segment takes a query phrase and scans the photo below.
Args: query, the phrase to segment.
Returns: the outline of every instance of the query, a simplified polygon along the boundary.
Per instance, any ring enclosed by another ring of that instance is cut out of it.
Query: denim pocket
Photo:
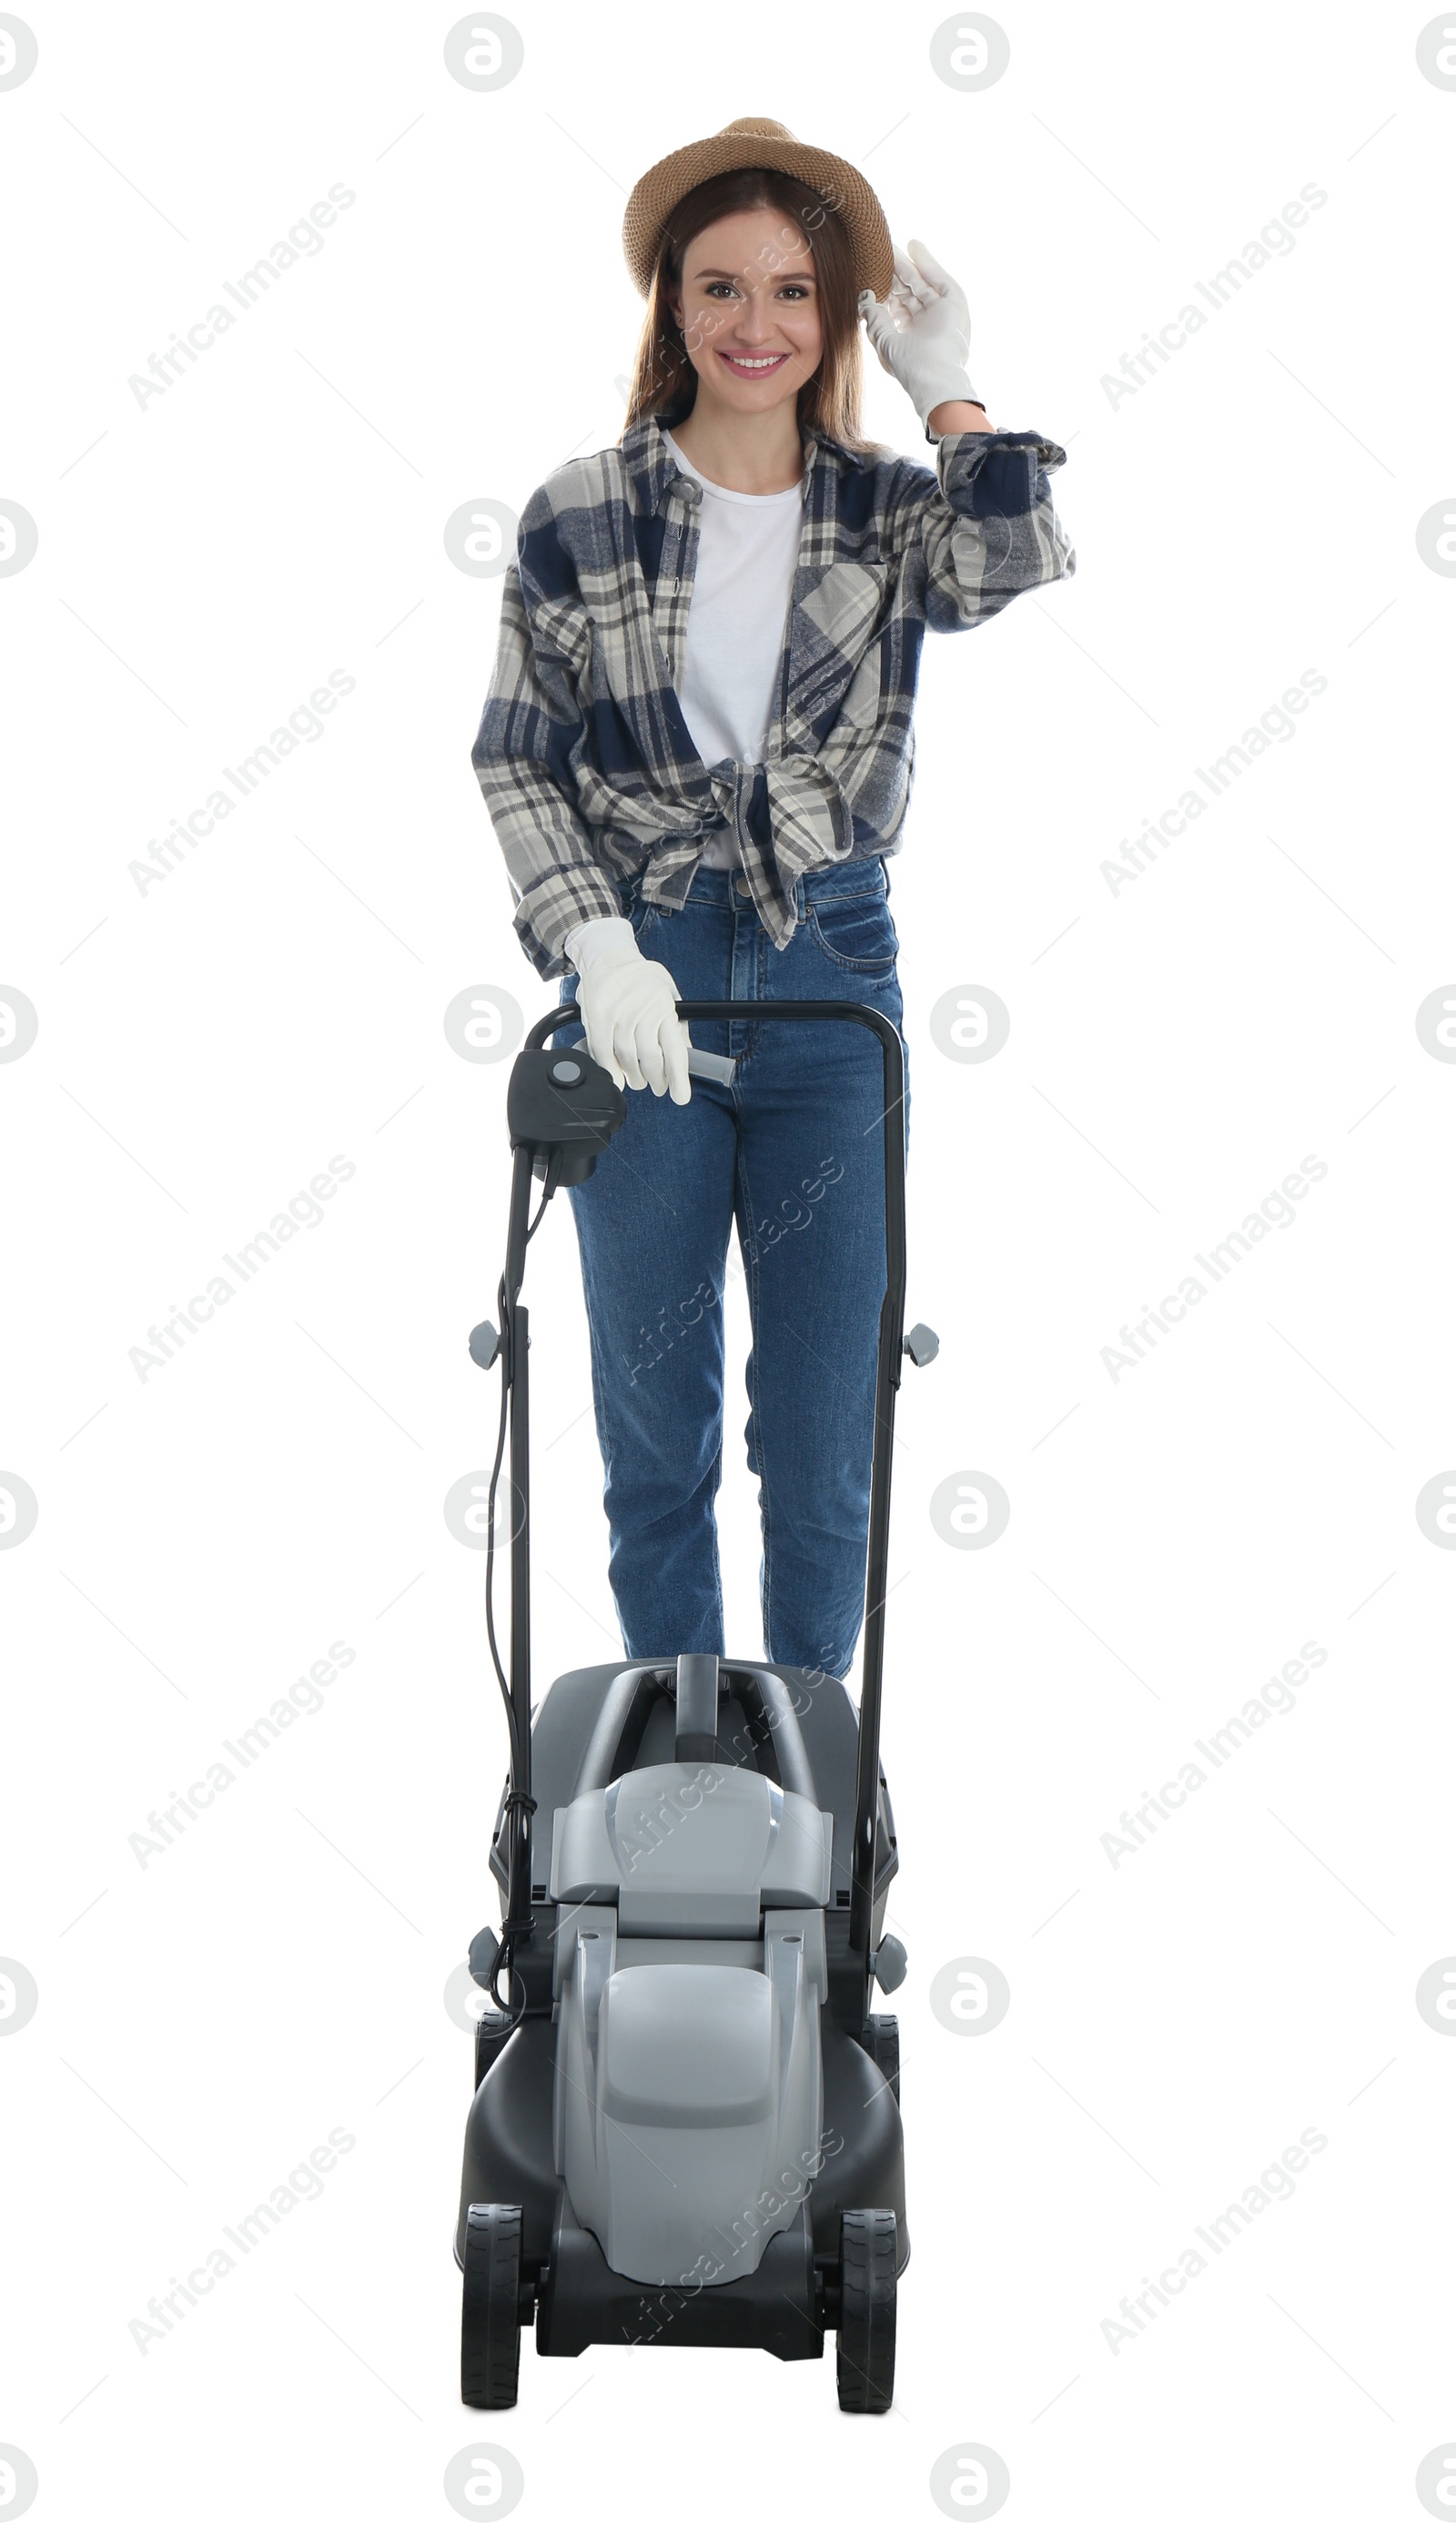
[[[834,894],[806,899],[808,928],[818,947],[835,966],[860,977],[888,977],[893,974],[900,944],[883,891],[867,890],[861,894]]]

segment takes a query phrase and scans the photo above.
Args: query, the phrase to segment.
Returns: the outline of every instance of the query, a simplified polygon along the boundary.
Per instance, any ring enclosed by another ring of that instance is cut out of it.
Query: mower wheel
[[[475,2409],[508,2409],[517,2403],[520,2343],[521,2252],[522,2213],[518,2205],[471,2204],[468,2211],[463,2285],[461,2389],[463,2404]]]
[[[842,2212],[837,2367],[839,2406],[844,2412],[880,2415],[890,2411],[893,2399],[896,2331],[897,2223],[893,2209],[860,2209]]]
[[[502,2049],[512,2030],[507,2014],[492,2004],[482,2011],[476,2021],[475,2035],[475,2083],[477,2091],[485,2075]]]
[[[862,2046],[873,2060],[883,2080],[888,2084],[898,2106],[900,2102],[900,2052],[897,2016],[891,2014],[871,2015],[867,2020]]]

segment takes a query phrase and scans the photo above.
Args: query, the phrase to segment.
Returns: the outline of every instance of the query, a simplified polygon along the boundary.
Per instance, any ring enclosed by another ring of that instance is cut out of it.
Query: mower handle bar
[[[865,1961],[867,2005],[879,1788],[880,1723],[889,1541],[890,1474],[896,1397],[902,1374],[906,1274],[904,1093],[904,1047],[896,1025],[871,1006],[844,1000],[684,1000],[674,1006],[681,1021],[840,1021],[866,1028],[879,1039],[883,1063],[886,1287],[881,1308],[877,1359],[852,1868],[851,1948]],[[557,1030],[581,1017],[578,1003],[562,1002],[529,1029],[524,1046],[539,1049]],[[528,1176],[522,1189],[529,1187],[530,1158],[522,1154]],[[522,1630],[523,1668],[530,1663]]]

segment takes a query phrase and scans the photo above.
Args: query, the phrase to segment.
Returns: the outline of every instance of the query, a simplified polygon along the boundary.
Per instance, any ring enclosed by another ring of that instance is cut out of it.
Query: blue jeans
[[[753,1333],[746,1368],[748,1468],[759,1480],[764,1653],[769,1660],[847,1674],[862,1621],[879,1311],[885,1289],[882,1053],[876,1037],[855,1023],[692,1023],[694,1045],[739,1060],[731,1089],[695,1078],[685,1109],[648,1090],[627,1092],[628,1117],[587,1181],[570,1191],[581,1254],[609,1538],[609,1577],[628,1660],[670,1659],[683,1652],[726,1653],[715,1502],[722,1475],[725,1361],[724,1299],[730,1229],[736,1225]],[[683,1000],[848,1000],[869,1004],[903,1026],[885,864],[876,856],[811,874],[798,884],[798,927],[780,953],[730,872],[698,869],[681,910],[654,908],[629,884],[624,908],[643,953],[667,967]],[[553,1037],[562,1046],[584,1037],[574,1023]],[[566,976],[560,1000],[574,1000],[579,979]]]

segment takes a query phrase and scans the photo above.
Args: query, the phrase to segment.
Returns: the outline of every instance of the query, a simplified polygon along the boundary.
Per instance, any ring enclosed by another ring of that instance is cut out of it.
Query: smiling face
[[[818,368],[823,349],[818,286],[810,244],[792,220],[770,206],[728,214],[695,235],[684,252],[682,284],[669,300],[703,394],[716,405],[740,415],[760,413],[794,398]]]

